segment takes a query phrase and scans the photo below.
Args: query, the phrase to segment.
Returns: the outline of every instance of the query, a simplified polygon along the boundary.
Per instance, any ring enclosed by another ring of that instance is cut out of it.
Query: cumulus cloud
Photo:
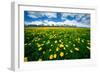
[[[28,16],[32,18],[37,18],[42,16],[40,12],[38,12],[28,11]]]
[[[48,12],[42,12],[36,11],[32,12],[34,11],[29,11],[28,14],[29,17],[34,18],[44,17],[45,16],[49,18],[56,18],[56,16],[57,18],[56,13]]]
[[[49,18],[56,18],[56,16],[57,18],[56,13],[52,13],[48,12],[47,14],[46,12],[41,14],[44,15],[48,17]]]
[[[23,24],[30,25],[40,25],[44,22],[38,21],[33,21],[31,22],[26,22]]]
[[[82,17],[81,18],[81,23],[85,24],[86,25],[90,25],[90,14],[86,14]]]
[[[90,24],[90,20],[89,17],[90,19],[90,14],[78,13],[62,13],[62,19],[65,20],[66,20],[66,18],[70,17],[71,20],[74,20],[80,23],[86,24]]]

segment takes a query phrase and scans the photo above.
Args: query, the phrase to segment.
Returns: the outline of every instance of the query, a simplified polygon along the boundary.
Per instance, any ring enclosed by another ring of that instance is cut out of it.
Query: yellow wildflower
[[[56,51],[59,51],[59,48],[57,46]]]
[[[43,50],[42,49],[41,46],[38,50],[39,51]]]
[[[53,55],[51,55],[50,54],[49,59],[53,59]]]
[[[63,57],[64,55],[64,53],[62,52],[60,52],[60,56]]]
[[[58,57],[57,56],[57,54],[54,54],[54,58]]]
[[[62,44],[61,43],[59,47],[62,48],[65,46]]]

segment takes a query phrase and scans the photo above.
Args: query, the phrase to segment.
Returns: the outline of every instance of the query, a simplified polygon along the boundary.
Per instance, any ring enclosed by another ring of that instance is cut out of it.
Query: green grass
[[[25,61],[39,61],[44,60],[42,61],[49,60],[63,60],[67,59],[65,60],[74,59],[86,59],[90,58],[90,28],[72,28],[56,27],[37,27],[33,28],[31,27],[29,28],[25,27],[24,32],[24,50],[25,48],[24,55]]]

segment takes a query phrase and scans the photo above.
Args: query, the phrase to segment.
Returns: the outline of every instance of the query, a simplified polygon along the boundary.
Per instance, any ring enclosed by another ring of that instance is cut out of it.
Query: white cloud
[[[67,16],[69,16],[73,17],[77,14],[75,13],[62,13],[62,19],[65,20],[66,20]]]
[[[49,18],[56,18],[57,17],[56,13],[50,12],[41,12],[35,11],[37,12],[33,11],[28,11],[28,16],[33,18],[37,18],[41,17],[46,16]]]
[[[44,12],[46,13],[41,13],[44,15],[48,17],[49,18],[56,18],[57,17],[56,13],[48,12]]]
[[[25,22],[26,25],[41,25],[43,23],[40,21],[34,21],[30,22]]]
[[[46,25],[52,26],[52,24],[55,24],[56,26],[57,22],[45,20],[42,22],[45,26]]]
[[[84,24],[80,22],[78,22],[74,20],[70,21],[71,20],[68,20],[64,21],[64,23],[71,26],[74,25],[78,27],[90,27],[90,25]]]
[[[62,20],[67,20],[67,18],[65,17],[70,16],[74,18],[72,21],[70,21],[72,23],[74,19],[74,22],[78,24],[78,23],[81,23],[80,25],[84,24],[83,25],[89,26],[90,25],[90,19],[86,19],[90,17],[90,15],[89,14],[80,13],[80,14],[79,13],[62,13]],[[75,18],[74,17],[75,17]],[[69,23],[69,22],[68,22]]]
[[[66,24],[64,25],[70,25],[71,26],[76,24],[77,22],[76,21],[72,21],[68,20],[61,22],[57,22],[45,20],[46,21],[41,22],[45,25],[50,25],[51,27],[52,24],[56,26],[56,25],[59,26]]]
[[[67,17],[69,15],[73,15],[69,13],[62,13],[62,17]]]
[[[74,21],[75,19],[76,21],[81,19],[85,14],[80,13],[82,14],[76,13],[62,13],[62,18],[65,19],[66,19],[67,16],[70,16],[74,18],[75,17]]]
[[[27,15],[32,18],[37,18],[37,16],[33,15]]]
[[[66,20],[65,22],[64,20],[64,24],[72,26],[72,25],[76,25],[77,23],[75,20],[71,21],[70,20]]]
[[[82,27],[91,27],[89,25],[83,24],[78,22],[74,20],[70,21],[71,20],[65,20],[67,21],[60,22],[48,21],[46,19],[45,24],[46,25],[50,25],[51,26],[53,24],[58,26],[65,25],[73,26]]]
[[[86,15],[81,19],[81,23],[90,25],[90,18],[89,20],[90,16],[91,15]]]
[[[33,18],[37,18],[42,16],[40,12],[28,11],[28,16]]]

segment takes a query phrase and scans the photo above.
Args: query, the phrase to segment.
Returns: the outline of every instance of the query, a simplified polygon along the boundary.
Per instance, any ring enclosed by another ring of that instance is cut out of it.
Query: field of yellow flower
[[[32,61],[38,61],[55,60],[61,60],[78,59],[85,59],[90,58],[90,28],[74,28],[58,27],[25,27],[24,32],[24,56],[25,62]]]

